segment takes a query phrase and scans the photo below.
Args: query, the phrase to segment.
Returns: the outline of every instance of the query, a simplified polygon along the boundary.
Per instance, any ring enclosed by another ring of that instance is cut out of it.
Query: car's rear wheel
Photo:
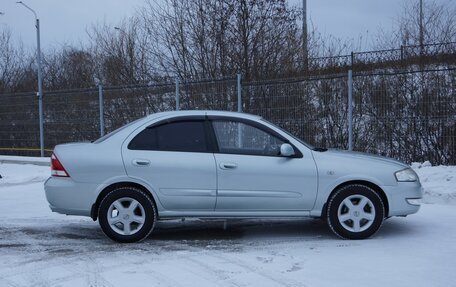
[[[335,192],[333,196],[329,199],[327,211],[327,222],[333,232],[340,237],[347,239],[364,239],[370,237],[380,228],[385,216],[385,209],[381,198],[374,190],[367,186],[356,184],[345,186]]]
[[[110,238],[115,241],[125,243],[137,242],[146,238],[154,228],[156,220],[156,211],[153,203],[149,196],[139,189],[131,187],[121,187],[110,192],[102,199],[98,212],[99,223],[104,233]]]

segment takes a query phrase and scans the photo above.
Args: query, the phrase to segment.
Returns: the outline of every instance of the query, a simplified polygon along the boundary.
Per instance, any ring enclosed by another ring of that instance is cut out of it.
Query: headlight
[[[399,182],[413,182],[418,180],[418,176],[417,175],[412,169],[408,168],[397,172],[395,174],[396,180]]]

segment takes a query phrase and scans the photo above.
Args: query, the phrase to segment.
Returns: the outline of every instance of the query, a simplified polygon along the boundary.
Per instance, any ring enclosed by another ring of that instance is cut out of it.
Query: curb
[[[8,157],[10,156],[0,156],[0,164],[5,164],[3,163],[12,164],[31,164],[41,166],[50,166],[50,158],[42,158],[24,157],[14,156]]]

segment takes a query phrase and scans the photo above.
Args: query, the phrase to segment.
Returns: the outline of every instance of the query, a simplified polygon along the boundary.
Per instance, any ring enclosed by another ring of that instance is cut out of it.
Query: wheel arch
[[[125,187],[131,187],[139,189],[145,192],[149,197],[154,205],[154,206],[157,211],[157,215],[158,217],[158,212],[157,205],[156,201],[152,193],[149,189],[142,185],[138,183],[129,181],[123,181],[119,182],[113,183],[107,186],[99,193],[95,202],[92,206],[91,209],[90,217],[95,221],[97,220],[98,214],[98,210],[101,202],[106,195],[113,190],[118,188]]]
[[[329,201],[336,192],[340,189],[346,186],[356,184],[363,185],[368,187],[374,190],[380,197],[383,203],[385,209],[385,213],[386,217],[388,217],[389,211],[389,205],[388,198],[382,188],[376,184],[369,181],[363,180],[351,180],[339,184],[332,190],[325,203],[322,210],[321,217],[323,219],[325,219],[327,211],[327,205]]]

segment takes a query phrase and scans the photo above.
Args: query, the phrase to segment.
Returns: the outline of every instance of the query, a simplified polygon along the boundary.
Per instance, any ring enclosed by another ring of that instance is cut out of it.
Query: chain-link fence
[[[6,94],[0,95],[1,102],[0,107],[0,154],[35,155],[39,155],[40,148],[39,143],[40,134],[39,129],[39,124],[38,99],[35,93],[19,93],[15,94]]]
[[[239,81],[235,78],[198,81],[181,81],[143,85],[96,88],[92,89],[45,92],[43,100],[44,110],[44,136],[47,155],[56,144],[75,141],[90,141],[133,120],[156,112],[172,110],[206,109],[235,111],[240,108],[245,112],[260,115],[316,146],[347,149],[351,137],[354,150],[365,151],[388,156],[408,162],[429,160],[437,164],[456,164],[456,42],[415,47],[402,47],[398,49],[357,53],[334,57],[309,59],[309,69],[301,77],[258,81]],[[39,155],[38,97],[34,93],[0,95],[2,102],[0,109],[0,154]],[[348,108],[350,90],[352,97],[353,112]],[[349,133],[349,123],[352,123],[352,134]]]
[[[355,76],[354,83],[355,106],[354,119],[354,146],[358,149],[374,153],[382,154],[408,162],[429,160],[436,163],[456,164],[456,69],[410,71],[401,73],[370,74]]]
[[[248,82],[244,84],[242,91],[244,111],[260,115],[266,119],[284,128],[313,145],[341,148],[346,148],[348,139],[347,120],[347,92],[348,86],[346,73],[327,77],[310,78],[276,81]]]

